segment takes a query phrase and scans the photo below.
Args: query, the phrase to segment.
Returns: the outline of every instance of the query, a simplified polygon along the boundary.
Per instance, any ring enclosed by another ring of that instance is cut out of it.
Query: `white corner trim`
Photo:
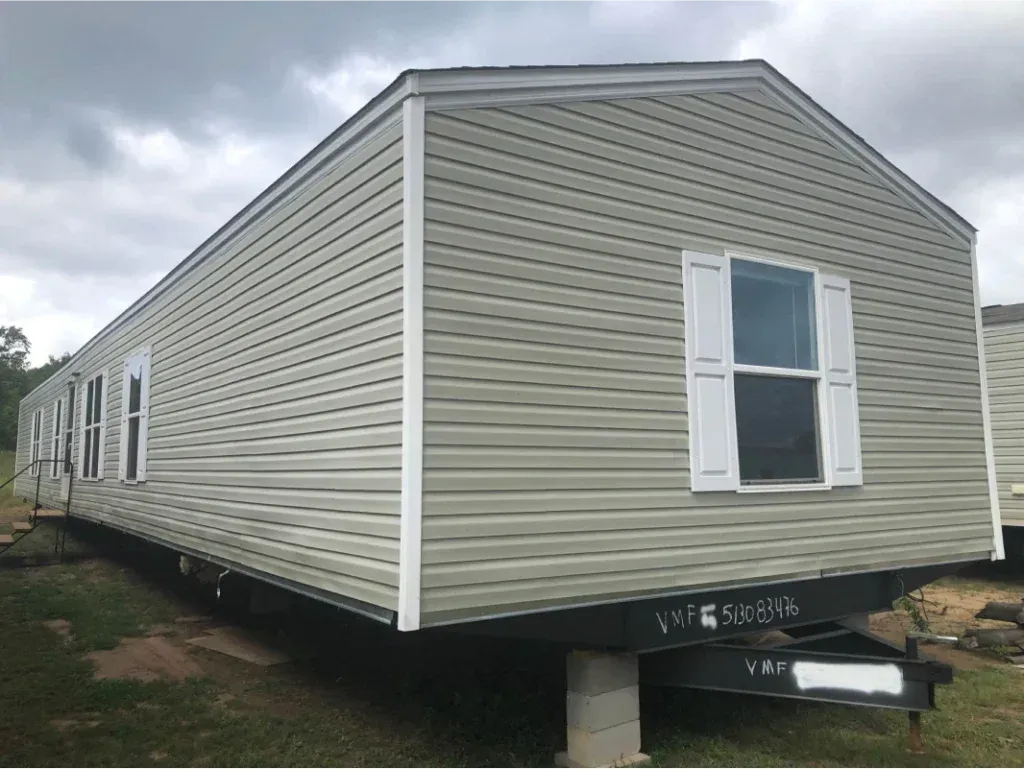
[[[407,99],[403,105],[403,376],[401,502],[397,628],[401,631],[414,631],[420,628],[420,605],[422,546],[423,405],[423,332],[425,108],[424,97],[416,96]]]
[[[1005,554],[994,454],[994,448],[989,401],[981,305],[979,271],[976,247],[976,241],[971,242],[971,259],[974,290],[975,316],[983,418],[983,428],[993,533],[993,549],[991,554],[992,560],[1004,560]]]

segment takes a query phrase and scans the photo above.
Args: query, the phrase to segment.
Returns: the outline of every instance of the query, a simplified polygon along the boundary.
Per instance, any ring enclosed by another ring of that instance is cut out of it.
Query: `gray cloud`
[[[1015,251],[1024,231],[1016,213],[1024,204],[1024,150],[1016,128],[1024,121],[1024,65],[1020,35],[1024,17],[1020,4],[744,3],[107,3],[10,3],[3,6],[0,43],[0,273],[26,282],[25,301],[0,300],[0,322],[22,322],[36,341],[35,361],[87,339],[405,67],[699,60],[763,56],[905,170],[982,228],[984,290],[988,301],[1012,301],[1012,279],[1024,276]]]

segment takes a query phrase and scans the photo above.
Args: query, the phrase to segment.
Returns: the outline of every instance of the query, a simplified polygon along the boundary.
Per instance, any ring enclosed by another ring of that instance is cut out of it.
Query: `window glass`
[[[127,466],[125,476],[127,480],[137,480],[138,453],[139,431],[140,421],[139,417],[131,417],[128,423],[128,439]]]
[[[736,374],[734,378],[740,479],[742,484],[785,483],[813,483],[822,481],[814,380],[742,374]]]
[[[95,378],[95,392],[93,400],[94,413],[93,418],[93,423],[97,423],[101,422],[101,415],[103,384],[103,378],[101,374]]]
[[[94,478],[98,478],[98,464],[101,448],[99,445],[99,428],[95,428],[94,431],[93,450],[91,458],[90,477]]]
[[[136,358],[132,363],[130,371],[129,396],[129,413],[136,413],[140,411],[141,405],[141,392],[142,362],[140,358]]]
[[[93,412],[94,386],[94,381],[90,380],[87,384],[85,414],[85,425],[91,425],[93,421],[92,417]]]
[[[738,364],[809,370],[817,369],[817,348],[813,273],[739,259],[731,259],[731,270],[734,360]]]

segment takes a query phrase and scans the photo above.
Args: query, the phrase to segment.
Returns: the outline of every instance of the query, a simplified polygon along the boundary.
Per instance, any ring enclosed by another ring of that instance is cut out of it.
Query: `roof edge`
[[[92,346],[130,321],[134,315],[146,307],[187,274],[229,245],[242,233],[244,227],[276,205],[284,201],[312,176],[323,170],[324,166],[347,149],[393,111],[399,109],[402,102],[410,95],[411,85],[416,79],[414,71],[408,70],[399,75],[383,90],[301,158],[171,269],[150,288],[76,350],[66,364],[21,399],[24,400],[56,379],[72,375],[79,360]]]
[[[1014,323],[1024,321],[1024,303],[1016,303],[1007,305],[999,304],[984,306],[981,307],[981,312],[982,322],[984,326],[996,325]]]
[[[432,110],[498,107],[576,99],[628,98],[632,96],[654,96],[672,93],[695,93],[758,88],[792,112],[812,130],[834,145],[874,176],[881,183],[899,194],[935,225],[966,247],[974,242],[977,230],[972,224],[928,191],[762,58],[736,61],[536,67],[472,68],[441,70],[415,70],[419,77],[416,93],[427,97],[426,108]]]

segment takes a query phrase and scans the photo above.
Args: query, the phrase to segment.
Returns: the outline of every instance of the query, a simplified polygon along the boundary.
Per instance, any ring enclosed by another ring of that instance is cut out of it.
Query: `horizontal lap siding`
[[[1024,484],[1024,322],[990,326],[984,329],[985,347],[994,454],[1002,522],[1007,525],[1024,526],[1024,495],[1014,496],[1011,492],[1012,484]]]
[[[402,390],[402,129],[395,124],[291,201],[276,208],[261,227],[252,227],[222,254],[184,276],[128,325],[116,330],[72,363],[85,378],[106,366],[111,374],[104,481],[75,481],[72,512],[233,562],[304,585],[390,609],[397,606]],[[126,356],[145,343],[152,347],[147,481],[133,488],[117,481],[122,367]],[[67,380],[52,382],[26,398],[21,413],[29,415],[38,401],[50,405]],[[43,479],[44,493],[57,505],[57,484]],[[27,452],[27,432],[19,441],[19,462]]]
[[[977,554],[991,546],[970,254],[833,148],[761,96],[736,94],[427,113],[426,171],[423,615],[425,623],[710,584]],[[821,494],[690,494],[680,267],[683,248],[721,251],[726,247],[789,255],[851,280],[853,287],[865,485]]]

